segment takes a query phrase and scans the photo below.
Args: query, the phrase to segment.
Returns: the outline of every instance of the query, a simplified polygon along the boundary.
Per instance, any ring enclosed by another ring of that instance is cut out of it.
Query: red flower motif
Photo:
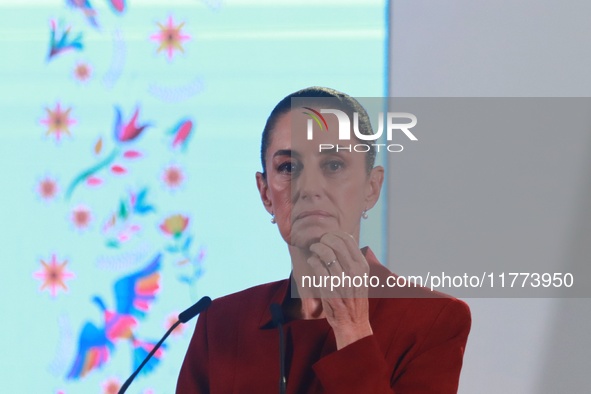
[[[139,108],[137,108],[131,118],[126,122],[123,121],[121,111],[119,107],[115,107],[116,115],[114,130],[115,139],[120,142],[128,142],[134,140],[150,125],[146,123],[138,126]]]

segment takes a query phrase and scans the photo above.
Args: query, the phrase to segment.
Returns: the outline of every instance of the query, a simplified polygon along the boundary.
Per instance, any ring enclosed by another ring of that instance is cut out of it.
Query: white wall
[[[591,96],[591,3],[586,1],[512,0],[485,1],[463,0],[390,0],[390,95],[401,97],[544,97]],[[589,350],[591,346],[591,303],[589,299],[493,299],[474,298],[466,300],[472,309],[473,325],[465,357],[459,393],[591,393]],[[549,260],[558,272],[568,271],[573,265],[591,263],[591,124],[587,131],[563,130],[527,135],[525,139],[551,153],[553,143],[568,141],[569,146],[561,145],[554,156],[535,154],[523,157],[533,146],[499,152],[505,165],[498,169],[498,186],[518,185],[528,191],[528,196],[512,202],[511,208],[517,212],[527,210],[534,213],[532,221],[525,224],[528,239],[537,247],[514,249],[533,261]],[[390,198],[394,198],[389,206],[390,238],[389,261],[396,261],[417,253],[426,254],[403,229],[445,222],[446,216],[413,217],[398,202],[408,199],[415,182],[430,183],[437,171],[428,172],[428,167],[450,166],[455,158],[442,153],[459,141],[442,139],[439,151],[412,160],[422,168],[399,165],[407,158],[390,159]],[[482,203],[481,215],[467,218],[465,229],[471,229],[470,237],[483,245],[508,250],[504,240],[523,236],[524,224],[499,226],[497,236],[483,231],[481,240],[475,234],[485,220],[504,213],[487,209],[486,201],[472,201],[475,207]],[[462,241],[469,235],[452,227],[453,232],[427,246],[433,254],[453,248],[460,257],[464,253]],[[473,154],[468,165],[477,170],[491,165],[490,156]],[[483,149],[491,143],[490,136],[474,134],[473,146]],[[456,178],[455,185],[466,190],[481,186]],[[524,176],[524,171],[518,171],[526,161],[536,176]],[[550,180],[541,171],[545,168],[553,168]],[[431,198],[452,198],[444,193]],[[552,187],[552,178],[560,188]],[[584,281],[590,278],[574,278]]]

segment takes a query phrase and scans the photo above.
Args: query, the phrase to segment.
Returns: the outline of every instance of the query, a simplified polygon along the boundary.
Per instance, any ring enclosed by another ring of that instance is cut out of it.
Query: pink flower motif
[[[121,384],[118,379],[114,378],[110,378],[103,382],[102,385],[103,390],[103,394],[117,394],[121,388]]]
[[[110,3],[113,8],[119,13],[123,13],[125,10],[126,9],[125,4],[125,0],[109,0]]]
[[[74,76],[77,80],[81,82],[85,82],[89,80],[90,78],[92,73],[92,69],[88,64],[84,63],[78,63],[74,69]]]
[[[176,189],[182,184],[184,180],[184,176],[183,172],[181,168],[173,165],[171,165],[164,170],[162,177],[163,182],[165,183],[168,188],[172,189]]]
[[[157,23],[160,30],[159,32],[151,36],[151,39],[159,43],[159,47],[156,52],[166,51],[169,61],[171,60],[175,51],[184,52],[183,46],[183,42],[190,39],[189,35],[183,33],[182,29],[185,23],[183,22],[176,25],[171,15],[168,18],[167,25],[162,25],[161,23]]]
[[[132,150],[127,150],[129,151],[125,151],[123,155],[126,159],[134,159],[139,158],[143,155],[140,152]]]
[[[118,241],[122,243],[129,241],[135,233],[140,232],[141,228],[138,224],[133,224],[120,231],[117,237]]]
[[[58,142],[61,138],[62,133],[66,134],[70,136],[70,132],[69,127],[77,122],[73,119],[72,119],[70,115],[72,108],[70,108],[63,110],[60,103],[58,102],[53,109],[45,108],[47,114],[47,118],[41,120],[41,124],[47,126],[46,135],[54,134]]]
[[[181,147],[186,147],[193,128],[193,123],[191,119],[182,119],[170,132],[175,135],[172,144],[172,148]]]
[[[116,115],[114,130],[115,139],[120,142],[128,142],[136,139],[146,128],[150,126],[149,124],[138,125],[139,108],[137,108],[131,118],[126,122],[123,121],[121,111],[119,107],[115,107]]]
[[[57,194],[58,190],[57,182],[49,177],[47,177],[39,182],[37,189],[40,196],[45,200],[50,200],[54,198]]]
[[[72,210],[71,220],[75,227],[80,230],[86,229],[89,225],[92,219],[91,211],[86,207],[82,206],[78,206]]]
[[[34,273],[33,276],[38,279],[41,279],[43,283],[40,289],[42,291],[47,289],[50,293],[52,297],[56,297],[58,289],[61,289],[67,291],[68,289],[64,281],[75,277],[73,273],[66,271],[67,260],[59,264],[54,253],[49,263],[42,260],[40,261],[42,265],[41,270]]]
[[[120,175],[124,174],[128,171],[125,168],[119,165],[113,165],[111,168],[111,172],[115,174]]]
[[[165,221],[160,224],[160,228],[165,234],[170,235],[176,238],[179,238],[187,227],[189,221],[188,217],[178,214],[176,215],[172,215],[165,219]]]
[[[94,176],[90,176],[86,181],[87,185],[94,187],[99,186],[103,183],[103,180],[99,178]]]

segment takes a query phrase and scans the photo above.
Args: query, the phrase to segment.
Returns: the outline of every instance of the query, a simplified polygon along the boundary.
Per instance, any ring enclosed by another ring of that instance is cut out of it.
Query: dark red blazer
[[[379,394],[384,393],[456,393],[464,351],[471,324],[469,307],[461,301],[438,293],[435,299],[429,290],[421,288],[406,294],[418,298],[369,298],[370,318],[373,334],[337,351],[334,335],[326,319],[289,321],[285,324],[287,393]],[[209,309],[200,316],[181,369],[176,390],[176,394],[227,393],[245,393],[250,394],[277,393],[279,389],[279,357],[278,330],[272,326],[270,303],[282,303],[289,295],[289,279],[258,286],[214,300]],[[370,274],[384,277],[392,274],[378,262],[371,250],[367,249],[364,254],[370,266]]]

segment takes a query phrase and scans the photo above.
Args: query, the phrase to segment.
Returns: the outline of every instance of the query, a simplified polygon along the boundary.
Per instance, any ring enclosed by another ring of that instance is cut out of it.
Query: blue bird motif
[[[140,270],[116,281],[114,287],[116,306],[115,310],[109,310],[103,300],[96,295],[92,300],[103,313],[104,325],[100,328],[90,322],[86,322],[83,327],[78,342],[78,350],[74,361],[66,377],[70,379],[78,379],[83,377],[91,371],[100,367],[109,361],[110,355],[115,349],[116,344],[122,340],[126,340],[131,342],[133,354],[132,361],[133,369],[137,368],[147,353],[152,350],[156,342],[139,340],[134,333],[140,319],[144,319],[159,290],[160,275],[159,271],[160,267],[161,254],[158,254],[147,266]],[[143,372],[147,373],[155,367],[163,354],[162,348],[158,350]]]

